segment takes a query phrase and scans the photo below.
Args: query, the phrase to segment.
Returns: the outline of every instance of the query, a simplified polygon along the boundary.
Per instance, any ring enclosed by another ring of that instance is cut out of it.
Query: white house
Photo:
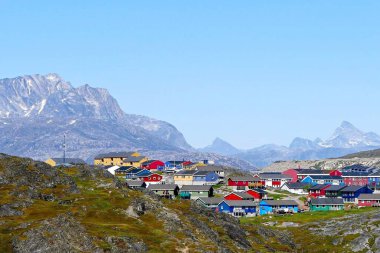
[[[281,190],[283,190],[287,191],[291,193],[302,195],[307,195],[308,193],[308,189],[311,185],[307,183],[297,182],[286,182],[281,188]]]
[[[117,165],[107,168],[107,171],[113,175],[115,175],[115,171],[121,167],[119,166],[115,166]]]

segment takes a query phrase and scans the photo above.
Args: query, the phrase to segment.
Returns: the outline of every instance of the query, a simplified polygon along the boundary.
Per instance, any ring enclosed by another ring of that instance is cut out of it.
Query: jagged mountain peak
[[[5,132],[7,126],[11,127],[16,122],[21,127],[28,126],[28,131],[32,136],[34,131],[47,132],[40,129],[47,127],[52,129],[59,135],[58,131],[71,131],[72,135],[83,143],[91,143],[95,140],[108,140],[103,143],[94,144],[93,147],[103,148],[103,145],[116,147],[120,145],[124,147],[135,148],[175,150],[185,150],[192,149],[183,136],[174,126],[166,122],[142,116],[127,114],[121,109],[118,103],[106,89],[92,87],[88,84],[75,88],[57,74],[52,73],[45,75],[27,75],[14,78],[0,79],[0,119]],[[49,137],[51,143],[60,141],[59,137],[51,136],[51,131]],[[31,149],[24,153],[15,153],[30,156]],[[23,134],[23,138],[27,138],[25,130]],[[25,143],[24,147],[32,144],[30,143]],[[48,146],[49,143],[43,143],[42,145]],[[52,151],[47,150],[46,154]]]
[[[203,152],[207,152],[225,155],[233,155],[238,153],[241,152],[241,151],[226,141],[218,137],[216,138],[215,138],[211,145],[207,146],[204,148],[198,149]]]
[[[310,150],[316,148],[317,146],[318,145],[314,142],[308,139],[297,137],[291,142],[291,143],[289,146],[290,149],[306,150]]]
[[[347,129],[356,129],[357,131],[357,128],[351,123],[347,121],[342,121],[340,125],[340,128]]]
[[[343,121],[340,126],[336,129],[331,137],[325,141],[320,144],[322,147],[326,147],[343,148],[361,147],[370,146],[380,146],[380,136],[374,133],[366,133],[358,129],[354,125],[347,121]]]

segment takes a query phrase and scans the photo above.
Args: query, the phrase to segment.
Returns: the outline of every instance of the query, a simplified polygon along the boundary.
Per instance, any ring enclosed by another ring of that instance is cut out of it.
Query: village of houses
[[[195,201],[207,208],[215,211],[229,214],[236,217],[250,217],[269,214],[290,215],[306,211],[334,211],[357,207],[380,207],[380,193],[376,193],[380,185],[380,169],[358,165],[354,165],[332,171],[312,169],[292,168],[282,172],[248,173],[244,174],[238,173],[233,173],[224,167],[216,165],[209,161],[194,162],[188,161],[168,161],[152,160],[135,152],[111,152],[97,155],[94,160],[94,166],[98,166],[107,170],[112,174],[122,179],[129,188],[139,190],[145,188],[164,198],[173,199],[187,199]],[[52,158],[45,161],[52,166],[66,166],[84,164],[84,160],[72,158]]]

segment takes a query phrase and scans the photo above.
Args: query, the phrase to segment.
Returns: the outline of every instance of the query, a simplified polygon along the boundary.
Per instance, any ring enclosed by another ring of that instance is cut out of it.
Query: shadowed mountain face
[[[209,159],[228,166],[234,166],[244,169],[255,169],[250,163],[237,159],[215,154],[197,152],[186,141],[183,135],[172,125],[166,122],[143,116],[125,113],[119,106],[116,100],[110,95],[106,89],[96,88],[87,85],[75,88],[56,74],[32,75],[0,80],[0,130],[2,134],[0,138],[0,152],[43,160],[49,157],[62,157],[63,136],[66,132],[67,156],[81,158],[91,162],[96,154],[112,151],[131,150],[137,150],[154,158],[166,160],[170,158],[200,160]]]
[[[68,153],[85,158],[94,154],[101,150],[117,149],[122,148],[135,149],[183,151],[192,149],[183,136],[174,126],[166,122],[142,116],[123,113],[116,100],[104,89],[91,87],[87,85],[76,88],[55,74],[35,75],[0,80],[0,128],[3,134],[0,138],[0,144],[3,152],[39,158],[45,158],[50,155],[58,155],[61,149],[63,133],[68,133]]]

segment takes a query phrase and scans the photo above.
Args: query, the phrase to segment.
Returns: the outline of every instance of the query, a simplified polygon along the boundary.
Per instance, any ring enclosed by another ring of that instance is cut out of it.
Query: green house
[[[162,197],[168,198],[171,199],[175,198],[177,195],[178,197],[179,189],[178,185],[174,184],[151,184],[146,188],[149,190]]]
[[[181,187],[180,194],[179,194],[182,199],[191,199],[195,200],[201,197],[212,197],[213,195],[213,187],[209,185],[185,185]]]
[[[310,200],[310,211],[333,211],[342,210],[344,209],[344,205],[343,200],[342,198],[314,198]]]

